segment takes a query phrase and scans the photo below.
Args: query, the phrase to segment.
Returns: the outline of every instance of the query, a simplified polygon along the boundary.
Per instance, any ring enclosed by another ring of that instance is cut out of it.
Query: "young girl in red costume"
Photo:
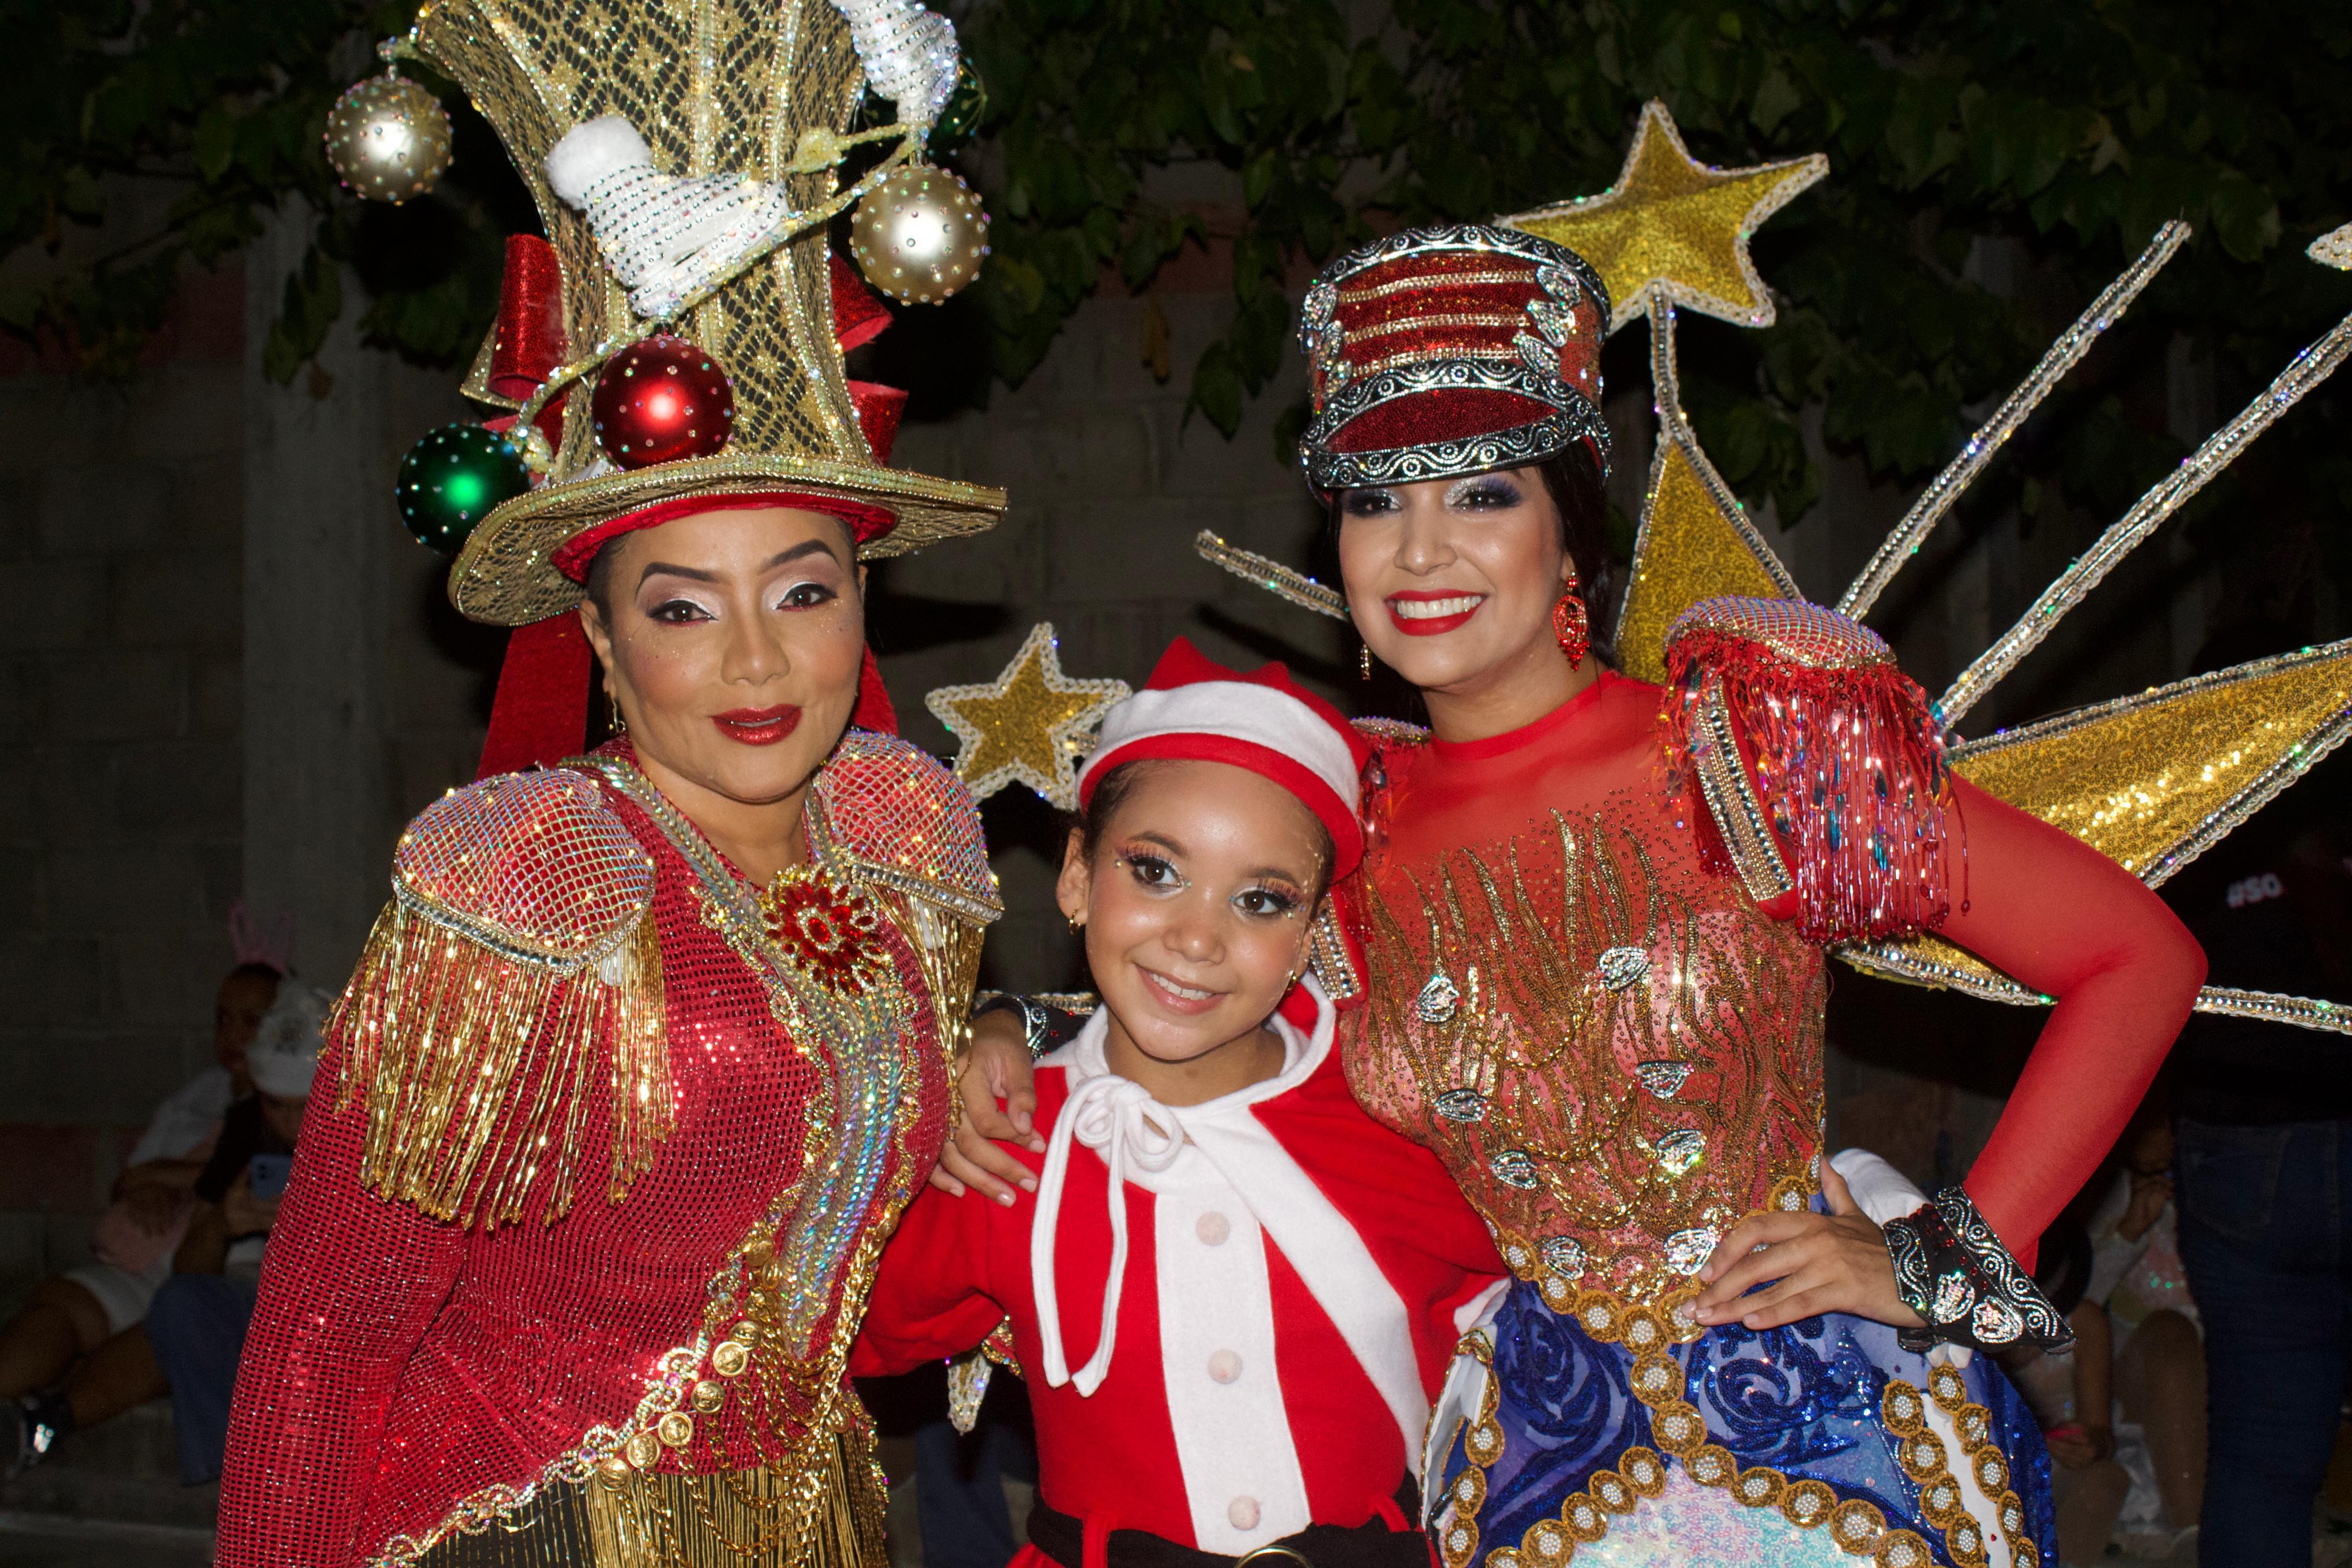
[[[1194,1568],[1282,1543],[1322,1568],[1427,1565],[1413,1496],[1429,1407],[1456,1340],[1502,1270],[1486,1231],[1429,1151],[1378,1126],[1354,1103],[1333,1048],[1335,1006],[1312,971],[1315,921],[1330,884],[1363,856],[1357,780],[1369,748],[1360,736],[1276,665],[1237,675],[1178,640],[1144,691],[1114,709],[1078,783],[1083,819],[1071,833],[1056,894],[1065,915],[1081,926],[1102,1005],[1076,1038],[1039,1063],[1034,1186],[1007,1207],[926,1193],[885,1252],[854,1370],[875,1375],[971,1347],[1004,1321],[1031,1385],[1042,1470],[1026,1568]]]

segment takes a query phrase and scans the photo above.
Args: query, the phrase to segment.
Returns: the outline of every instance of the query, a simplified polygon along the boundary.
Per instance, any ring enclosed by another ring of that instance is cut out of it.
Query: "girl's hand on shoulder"
[[[1014,1202],[1014,1188],[1035,1191],[1035,1177],[1003,1145],[1012,1145],[1042,1154],[1046,1145],[1034,1131],[1034,1067],[1016,1013],[999,1009],[972,1021],[971,1044],[960,1062],[957,1087],[963,1113],[929,1178],[931,1185],[959,1197],[971,1189],[1007,1206]]]
[[[1831,1213],[1776,1213],[1750,1217],[1727,1233],[1698,1276],[1706,1285],[1694,1305],[1696,1322],[1708,1326],[1738,1322],[1752,1330],[1777,1327],[1823,1312],[1842,1312],[1898,1327],[1921,1327],[1925,1322],[1900,1301],[1881,1228],[1859,1210],[1843,1178],[1823,1159],[1822,1182]]]

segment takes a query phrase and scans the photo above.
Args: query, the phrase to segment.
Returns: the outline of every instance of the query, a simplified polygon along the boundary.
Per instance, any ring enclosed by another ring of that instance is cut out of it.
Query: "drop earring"
[[[1581,583],[1571,567],[1560,597],[1552,612],[1552,622],[1557,642],[1572,668],[1580,665],[1589,651],[1591,643],[1587,606],[1578,592]]]
[[[628,725],[618,705],[616,696],[608,689],[605,694],[607,698],[610,722],[609,727],[614,736],[622,736],[627,734]]]
[[[1372,675],[1371,657],[1368,643],[1361,643],[1360,647],[1360,657],[1359,661],[1360,679],[1369,682]]]
[[[1070,934],[1076,935],[1083,931],[1085,923],[1082,919],[1075,915],[1066,916],[1067,927]]]

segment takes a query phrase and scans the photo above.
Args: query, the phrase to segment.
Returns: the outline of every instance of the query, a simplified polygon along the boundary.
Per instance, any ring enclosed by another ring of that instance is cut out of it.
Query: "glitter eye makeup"
[[[1464,478],[1448,486],[1443,500],[1448,508],[1461,510],[1499,509],[1517,506],[1524,498],[1524,493],[1517,481],[1505,475],[1490,473]]]

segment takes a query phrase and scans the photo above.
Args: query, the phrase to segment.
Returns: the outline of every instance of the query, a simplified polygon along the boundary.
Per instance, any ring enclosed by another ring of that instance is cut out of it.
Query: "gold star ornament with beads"
[[[1645,105],[1624,167],[1615,185],[1599,195],[1530,211],[1500,220],[1503,225],[1561,244],[1585,258],[1599,273],[1612,300],[1612,332],[1645,314],[1654,298],[1751,327],[1769,326],[1774,319],[1774,305],[1748,255],[1748,237],[1768,216],[1828,172],[1828,160],[1820,154],[1745,169],[1719,170],[1693,160],[1663,102],[1654,99]]]
[[[1012,663],[991,683],[945,686],[927,694],[926,706],[957,737],[960,744],[954,768],[977,799],[983,799],[1014,782],[1023,783],[1062,810],[1076,809],[1076,766],[1088,749],[1092,734],[1111,706],[1130,694],[1122,681],[1067,678],[1061,671],[1053,625],[1043,622],[1034,626]]]

